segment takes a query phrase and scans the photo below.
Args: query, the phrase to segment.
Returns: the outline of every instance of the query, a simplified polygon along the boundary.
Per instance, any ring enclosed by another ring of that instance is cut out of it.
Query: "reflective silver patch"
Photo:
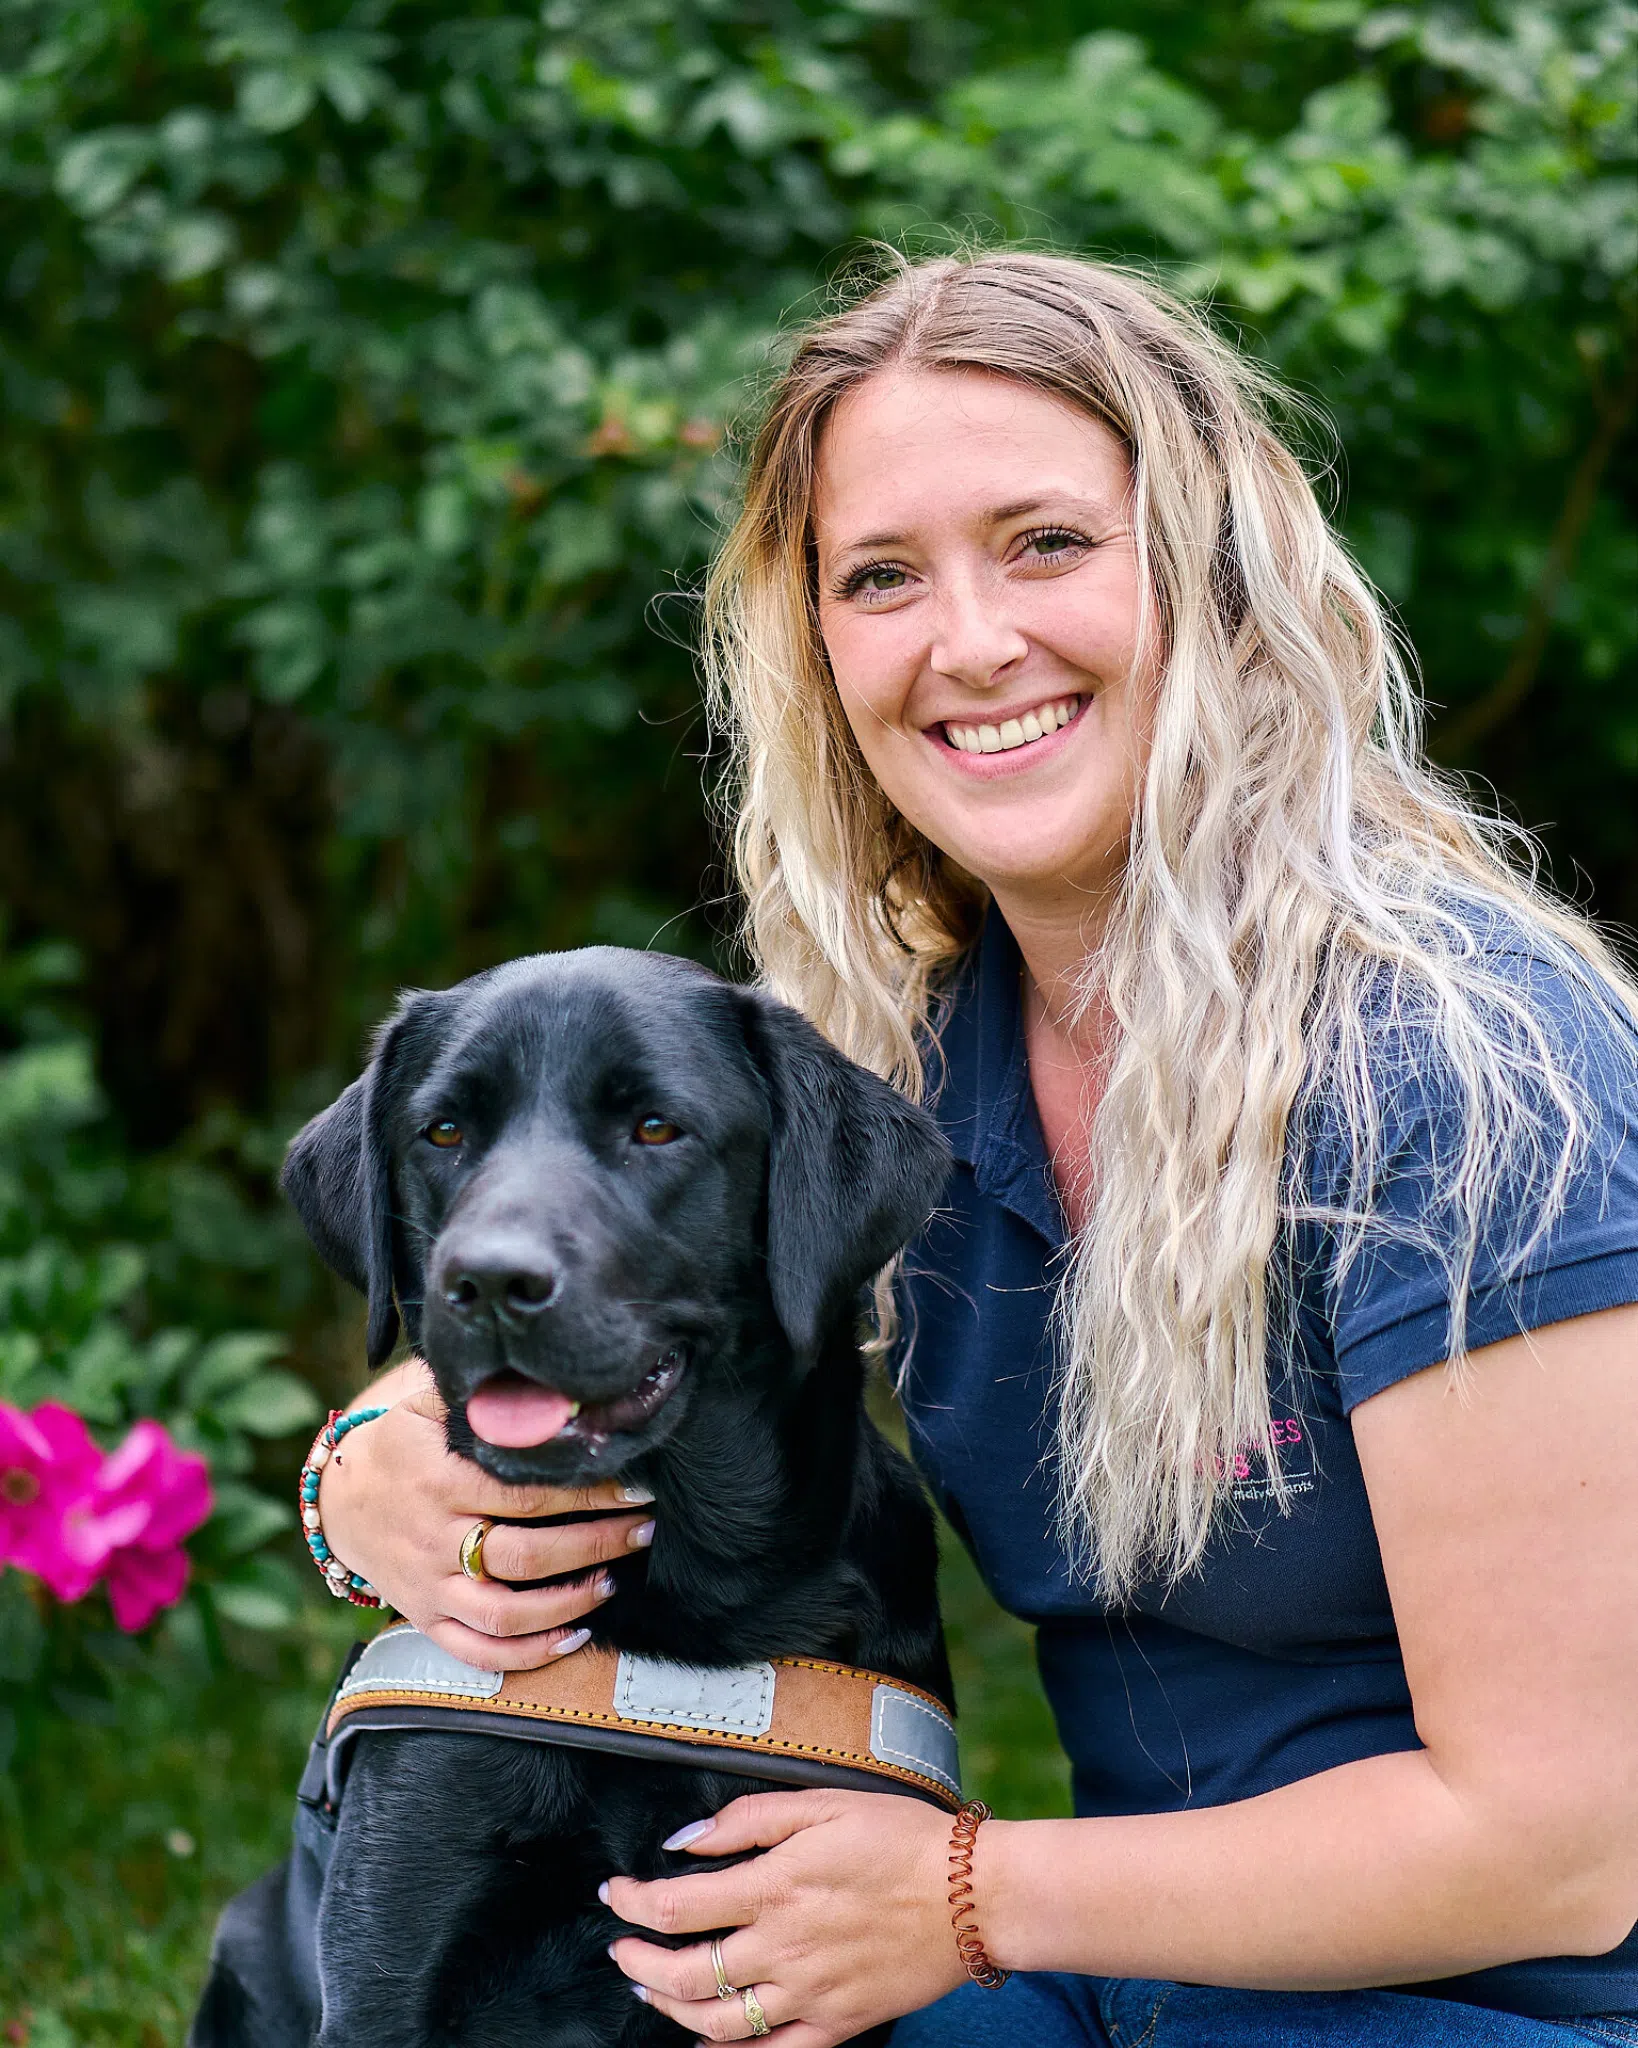
[[[338,1692],[340,1701],[362,1692],[420,1692],[456,1698],[488,1699],[500,1694],[504,1675],[468,1666],[415,1630],[407,1627],[391,1629],[368,1644]]]
[[[871,1751],[878,1761],[895,1764],[924,1773],[959,1798],[960,1794],[958,1745],[954,1725],[946,1714],[924,1701],[889,1684],[878,1683],[873,1691]]]
[[[613,1705],[620,1719],[656,1722],[691,1729],[750,1735],[764,1735],[772,1725],[776,1673],[770,1663],[724,1669],[696,1667],[645,1656],[622,1653],[618,1662]]]

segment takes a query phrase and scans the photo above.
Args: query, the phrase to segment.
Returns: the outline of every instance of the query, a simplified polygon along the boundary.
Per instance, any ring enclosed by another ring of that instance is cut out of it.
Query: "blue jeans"
[[[1034,1974],[1016,1976],[998,1992],[967,1986],[895,2025],[890,2048],[1096,2048],[1572,2048],[1581,2041],[1638,2048],[1638,2015],[1537,2020],[1448,2000],[1380,1990],[1298,1993],[1233,1990],[1148,1981]]]

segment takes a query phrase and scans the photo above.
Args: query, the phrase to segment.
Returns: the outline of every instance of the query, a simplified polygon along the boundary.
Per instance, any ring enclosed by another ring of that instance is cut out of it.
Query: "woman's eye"
[[[890,564],[878,563],[859,568],[846,578],[839,594],[845,598],[862,597],[867,601],[897,594],[907,586],[908,572],[901,568]]]
[[[1023,552],[1028,558],[1049,560],[1070,551],[1083,548],[1089,545],[1084,536],[1067,529],[1046,529],[1026,537]]]
[[[682,1135],[680,1128],[668,1120],[656,1116],[643,1119],[636,1127],[633,1135],[639,1143],[651,1146],[667,1145]]]
[[[442,1148],[454,1148],[464,1143],[464,1132],[454,1121],[445,1119],[429,1125],[423,1134],[430,1144]]]

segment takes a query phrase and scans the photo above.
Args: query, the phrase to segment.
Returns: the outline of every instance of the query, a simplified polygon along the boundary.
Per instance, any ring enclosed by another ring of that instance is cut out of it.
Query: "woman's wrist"
[[[376,1375],[345,1405],[348,1413],[367,1407],[389,1407],[431,1383],[430,1370],[422,1359],[412,1356]]]
[[[1041,1903],[1037,1895],[1036,1871],[1044,1829],[1053,1823],[993,1820],[979,1829],[973,1855],[973,1906],[988,1957],[1007,1973],[1044,1967],[1037,1959]]]
[[[320,1487],[325,1472],[332,1463],[339,1462],[341,1443],[359,1427],[379,1419],[389,1411],[383,1406],[333,1411],[319,1433],[302,1468],[298,1484],[298,1504],[304,1538],[314,1562],[332,1594],[359,1606],[379,1607],[384,1604],[375,1587],[363,1575],[352,1570],[333,1550],[325,1532],[320,1505]]]

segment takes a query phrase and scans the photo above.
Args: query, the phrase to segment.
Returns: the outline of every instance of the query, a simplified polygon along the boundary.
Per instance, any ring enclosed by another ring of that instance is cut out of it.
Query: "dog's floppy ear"
[[[951,1151],[932,1119],[883,1081],[838,1053],[801,1015],[760,995],[746,994],[746,1031],[750,1051],[768,1087],[772,1116],[767,1205],[767,1267],[775,1312],[802,1365],[811,1364],[827,1331],[853,1307],[863,1285],[883,1267],[935,1208],[948,1177]]]
[[[379,1035],[369,1067],[337,1100],[298,1131],[286,1154],[280,1181],[317,1251],[330,1268],[367,1297],[368,1309],[366,1350],[369,1366],[378,1367],[391,1353],[399,1332],[392,1192],[382,1103],[407,1029],[428,999],[418,996],[407,999]]]

